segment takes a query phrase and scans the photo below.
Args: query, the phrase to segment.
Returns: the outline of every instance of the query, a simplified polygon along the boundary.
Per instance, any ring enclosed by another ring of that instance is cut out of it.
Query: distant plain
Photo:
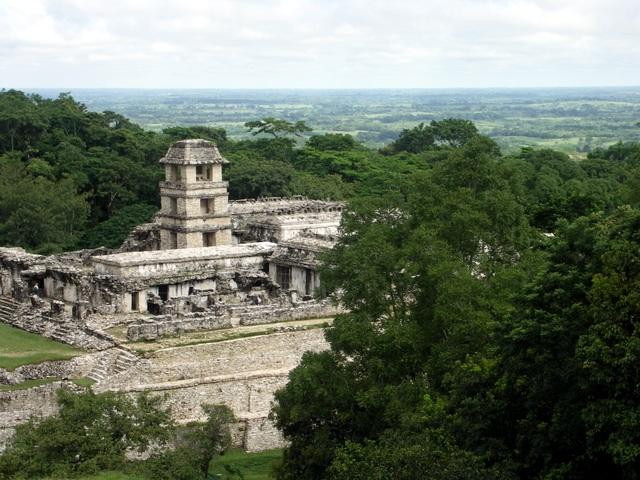
[[[170,126],[208,125],[225,128],[231,138],[241,138],[248,135],[243,125],[247,121],[270,116],[294,121],[303,120],[317,133],[335,132],[352,134],[361,142],[371,147],[379,147],[394,140],[403,128],[409,128],[421,122],[453,117],[472,120],[482,133],[493,137],[505,152],[517,151],[524,146],[539,146],[553,148],[578,157],[584,156],[593,149],[621,141],[640,141],[640,87],[596,88],[496,89],[364,90],[214,90],[50,89],[30,91],[49,97],[68,91],[91,110],[98,111],[110,110],[122,114],[145,128],[157,131]]]

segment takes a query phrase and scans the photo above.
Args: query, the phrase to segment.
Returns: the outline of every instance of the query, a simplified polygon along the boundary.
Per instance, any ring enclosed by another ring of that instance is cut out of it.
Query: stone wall
[[[290,370],[296,366],[305,351],[320,351],[328,348],[322,328],[273,334],[205,344],[168,348],[154,352],[149,358],[142,359],[125,370],[112,372],[93,387],[96,392],[111,390],[124,392],[134,395],[145,390],[163,396],[175,419],[181,423],[205,419],[200,405],[223,403],[230,407],[238,419],[235,437],[238,445],[250,451],[261,450],[283,446],[283,438],[268,419],[274,392],[286,384]],[[0,393],[0,450],[17,425],[33,415],[47,416],[56,413],[55,391],[61,387],[79,389],[74,384],[62,381],[29,389]],[[85,376],[86,372],[114,353],[114,349],[87,355],[65,362],[48,362],[35,366],[22,367],[11,373],[22,375],[24,379],[48,376]]]
[[[63,388],[79,391],[81,387],[79,387],[70,382],[60,381],[24,390],[20,390],[4,392],[0,392],[0,451],[4,450],[7,441],[12,437],[16,426],[27,421],[32,417],[45,417],[57,413],[58,407],[56,400],[56,391]]]
[[[330,317],[335,316],[341,310],[328,301],[319,302],[313,301],[299,302],[294,305],[286,304],[249,305],[224,307],[215,312],[211,311],[185,314],[177,318],[172,316],[152,317],[147,317],[141,322],[129,326],[127,330],[127,338],[132,341],[147,340],[153,340],[164,336],[197,331],[223,329],[241,325],[255,325],[306,319]]]
[[[231,307],[232,316],[237,319],[238,325],[255,325],[306,319],[332,317],[340,313],[341,309],[328,301],[317,302],[315,301],[307,301],[305,302],[299,302],[293,306],[282,306],[276,305]]]
[[[242,446],[250,451],[281,447],[284,440],[268,419],[274,392],[286,384],[289,371],[297,365],[305,351],[321,351],[328,347],[322,329],[307,330],[273,334],[205,344],[169,348],[157,351],[150,358],[140,361],[135,367],[120,374],[109,377],[95,387],[96,391],[113,390],[133,393],[148,391],[165,396],[167,405],[171,407],[174,418],[180,422],[198,421],[204,419],[201,407],[203,403],[222,403],[229,406],[239,420]]]
[[[201,271],[211,272],[237,270],[260,270],[265,260],[274,250],[276,244],[264,243],[249,243],[235,246],[228,245],[211,248],[187,248],[141,252],[131,252],[100,256],[96,256],[92,258],[94,268],[97,273],[114,275],[121,278],[150,277],[168,277]]]
[[[129,326],[127,330],[127,338],[132,341],[147,340],[153,340],[163,336],[176,335],[181,333],[205,330],[214,330],[232,327],[231,318],[227,316],[195,313],[185,316],[187,318],[173,319],[169,316],[158,318],[148,318],[142,323]]]

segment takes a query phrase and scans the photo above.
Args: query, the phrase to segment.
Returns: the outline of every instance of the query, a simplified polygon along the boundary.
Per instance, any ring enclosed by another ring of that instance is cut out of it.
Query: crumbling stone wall
[[[56,400],[56,392],[61,388],[69,389],[75,391],[80,391],[81,388],[70,382],[64,381],[60,381],[24,390],[20,390],[4,392],[0,392],[0,451],[4,450],[6,443],[13,435],[16,426],[27,421],[32,417],[45,417],[57,413],[58,407]]]
[[[328,347],[322,328],[258,336],[220,342],[169,348],[155,352],[152,357],[141,361],[133,368],[118,375],[112,376],[96,386],[97,391],[115,390],[133,393],[147,390],[166,397],[166,402],[171,408],[175,419],[180,422],[196,421],[204,419],[201,407],[202,403],[223,403],[231,407],[241,424],[242,446],[250,451],[283,446],[283,438],[267,419],[275,391],[286,384],[289,371],[297,365],[305,351],[321,351]]]
[[[340,312],[340,308],[327,301],[319,302],[311,301],[286,304],[248,305],[221,307],[216,311],[196,312],[183,315],[177,318],[172,316],[146,317],[140,322],[129,326],[127,330],[127,337],[130,341],[153,340],[165,336],[197,331],[225,329],[241,325],[254,325],[317,318],[333,317]]]
[[[160,247],[160,227],[158,223],[152,222],[139,225],[134,228],[127,237],[119,249],[119,252],[145,251],[158,250]]]

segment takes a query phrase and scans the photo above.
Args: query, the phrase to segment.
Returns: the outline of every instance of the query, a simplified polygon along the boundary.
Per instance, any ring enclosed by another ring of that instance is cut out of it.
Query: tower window
[[[305,269],[305,294],[307,295],[311,295],[312,293],[313,275],[313,271],[309,269]]]
[[[290,267],[283,266],[277,265],[276,268],[276,282],[280,285],[282,289],[287,290],[290,288],[290,281],[291,271]]]
[[[201,214],[204,214],[213,213],[214,208],[213,207],[213,203],[214,199],[200,199],[200,206]]]
[[[212,168],[210,165],[206,166],[202,165],[197,165],[196,168],[196,180],[199,181],[210,181],[212,178]]]
[[[169,291],[168,285],[159,285],[158,288],[158,295],[162,301],[167,301],[169,297]]]
[[[206,247],[215,246],[216,244],[215,236],[215,232],[207,232],[203,233],[203,246]]]
[[[132,292],[131,295],[131,311],[138,311],[139,309],[139,292]]]
[[[172,197],[170,199],[170,213],[173,214],[177,214],[177,199]]]

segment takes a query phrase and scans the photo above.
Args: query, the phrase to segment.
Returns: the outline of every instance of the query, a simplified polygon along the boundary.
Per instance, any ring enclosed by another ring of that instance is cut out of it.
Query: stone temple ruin
[[[52,361],[5,371],[0,369],[0,383],[15,384],[32,379],[56,377],[62,379],[30,389],[0,392],[0,449],[16,425],[32,416],[55,413],[54,391],[61,387],[78,388],[66,379],[85,377],[94,380],[94,391],[138,392],[147,390],[164,394],[178,422],[202,419],[201,403],[226,403],[237,414],[236,443],[251,451],[281,446],[283,440],[267,418],[274,391],[286,383],[288,372],[296,366],[305,350],[318,351],[326,348],[322,327],[337,313],[336,305],[316,294],[322,289],[317,269],[318,254],[334,245],[341,218],[342,203],[295,197],[228,201],[227,185],[220,172],[225,161],[214,144],[204,140],[183,140],[172,145],[161,162],[165,168],[165,181],[160,183],[161,208],[152,223],[138,226],[116,252],[102,248],[47,256],[31,254],[19,248],[0,248],[0,321],[85,349],[85,353],[66,361]]]

